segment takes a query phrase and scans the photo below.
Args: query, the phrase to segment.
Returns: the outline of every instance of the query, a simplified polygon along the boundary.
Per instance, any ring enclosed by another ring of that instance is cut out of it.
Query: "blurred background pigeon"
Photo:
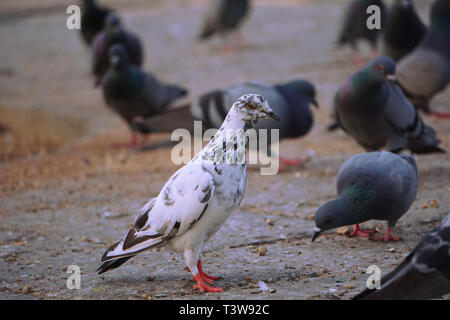
[[[450,118],[450,113],[433,110],[429,107],[429,101],[434,95],[444,90],[450,81],[450,0],[438,0],[433,3],[431,11],[431,25],[429,30],[425,37],[416,49],[399,62],[397,70],[397,79],[400,86],[416,108],[435,115],[437,117]]]
[[[214,35],[218,34],[224,37],[233,31],[235,34],[237,45],[241,45],[243,40],[242,36],[240,32],[240,27],[250,10],[250,0],[210,0],[209,6],[206,12],[203,20],[203,24],[198,35],[199,40],[205,40]],[[224,44],[223,49],[229,51],[233,49],[233,44]]]
[[[269,129],[266,138],[270,146],[271,140],[270,129],[278,129],[280,141],[283,139],[296,138],[306,135],[311,130],[313,123],[313,115],[310,108],[310,103],[317,107],[315,86],[307,80],[299,79],[281,84],[273,85],[261,82],[253,81],[237,85],[224,90],[214,90],[202,95],[192,104],[190,109],[182,108],[176,111],[170,111],[151,118],[146,121],[146,126],[152,131],[164,131],[169,132],[178,128],[186,128],[191,131],[193,127],[192,122],[198,119],[202,121],[203,130],[220,127],[227,113],[236,99],[245,94],[260,94],[266,98],[274,111],[282,120],[276,121],[272,119],[263,119],[254,126],[255,130],[264,129]],[[298,166],[305,163],[308,159],[287,159],[280,156],[280,171],[291,166]],[[269,147],[267,155],[272,155]]]
[[[83,39],[87,46],[91,46],[92,42],[94,38],[103,28],[105,20],[108,14],[113,11],[109,8],[98,6],[95,0],[83,0],[81,16],[81,35]]]
[[[110,108],[117,113],[129,124],[132,134],[129,146],[136,146],[136,131],[146,134],[150,131],[140,130],[140,127],[133,124],[133,119],[137,117],[145,118],[156,114],[168,108],[178,99],[186,95],[188,90],[178,86],[165,84],[159,81],[152,75],[141,70],[130,63],[125,48],[120,44],[114,44],[109,51],[109,58],[111,63],[111,67],[105,75],[102,82],[103,93],[105,101]]]
[[[450,292],[450,213],[442,220],[441,224],[426,235],[399,266],[393,271],[382,278],[380,289],[365,290],[353,298],[356,300],[402,300],[428,299],[437,298]]]
[[[415,153],[445,152],[439,146],[440,141],[436,137],[435,131],[430,127],[424,124],[420,116],[393,80],[396,66],[394,62],[390,57],[381,56],[373,60],[366,66],[354,74],[336,93],[334,103],[334,112],[337,122],[341,128],[368,151],[378,150],[383,147],[392,152],[399,152],[404,149],[409,149]]]
[[[130,63],[137,66],[141,66],[143,62],[143,48],[140,39],[135,35],[127,31],[122,27],[121,22],[118,16],[114,14],[109,14],[106,19],[105,24],[105,29],[96,36],[93,42],[92,63],[92,71],[95,77],[95,86],[99,85],[104,74],[108,70],[110,62],[108,56],[108,51],[111,46],[117,43],[121,44],[125,49]]]
[[[366,40],[371,46],[375,53],[377,46],[377,41],[380,35],[381,31],[380,29],[369,29],[367,26],[367,20],[370,16],[367,12],[367,8],[370,6],[375,5],[379,7],[381,12],[381,27],[383,27],[386,19],[386,11],[385,6],[382,0],[351,0],[346,8],[341,22],[342,26],[337,41],[338,48],[345,45],[350,45],[354,52],[354,62],[358,65],[363,65],[364,60],[359,53],[358,48],[358,40]]]
[[[354,155],[341,166],[337,179],[337,192],[339,196],[336,200],[329,201],[320,207],[315,214],[315,226],[313,241],[324,231],[343,226],[354,224],[354,229],[351,236],[368,236],[375,231],[369,230],[361,230],[358,224],[373,219],[387,221],[388,227],[386,235],[373,240],[394,241],[400,240],[392,235],[392,230],[398,219],[407,212],[416,197],[418,181],[417,168],[413,155],[399,155],[389,152],[383,151]]]
[[[386,23],[383,27],[383,31],[382,54],[390,57],[395,61],[399,61],[404,56],[412,51],[420,42],[427,32],[427,28],[421,20],[416,11],[412,0],[397,0],[392,4],[387,17]]]

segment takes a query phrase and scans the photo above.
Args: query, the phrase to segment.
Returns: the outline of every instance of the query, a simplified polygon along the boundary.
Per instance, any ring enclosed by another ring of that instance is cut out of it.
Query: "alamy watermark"
[[[75,265],[69,265],[66,272],[67,273],[71,274],[66,281],[66,287],[70,290],[76,289],[80,289],[81,287],[81,271],[79,266]]]
[[[381,269],[377,266],[375,265],[371,265],[367,268],[366,273],[371,275],[367,278],[366,284],[368,289],[381,289]]]
[[[181,141],[173,147],[171,154],[171,161],[175,164],[185,164],[192,160],[196,163],[226,165],[232,165],[240,164],[261,165],[260,171],[261,175],[274,175],[278,173],[279,167],[279,129],[273,129],[270,130],[262,129],[257,130],[252,128],[246,130],[240,129],[226,129],[222,131],[215,129],[208,129],[202,135],[202,121],[194,121],[194,129],[193,136],[187,129],[181,128],[174,130],[171,135],[171,141]],[[205,141],[210,141],[211,150],[204,152],[200,155]],[[246,163],[246,144],[249,148],[249,153],[248,160]],[[272,156],[268,156],[269,148]],[[267,139],[270,133],[270,143]],[[214,140],[211,139],[215,136]]]

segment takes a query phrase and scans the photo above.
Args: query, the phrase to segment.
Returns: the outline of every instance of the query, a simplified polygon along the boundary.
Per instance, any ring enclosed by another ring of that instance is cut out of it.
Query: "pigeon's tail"
[[[144,251],[155,247],[161,244],[164,240],[159,233],[152,234],[147,232],[136,231],[136,228],[131,228],[126,236],[107,249],[101,259],[103,263],[97,270],[99,274],[118,267],[134,256]]]
[[[205,27],[197,36],[197,40],[199,41],[203,41],[207,39],[212,36],[215,32],[215,30],[214,29]]]
[[[99,273],[97,274],[101,274],[112,269],[114,269],[120,266],[133,257],[131,255],[130,257],[120,258],[104,262],[96,271]]]
[[[172,132],[177,129],[187,129],[190,133],[194,133],[194,121],[199,119],[194,118],[191,112],[191,107],[189,103],[184,105],[180,105],[173,109],[168,109],[153,116],[144,119],[141,117],[137,117],[133,120],[132,124],[132,128],[137,131],[144,134],[160,132]]]
[[[419,134],[413,136],[408,139],[408,145],[411,151],[418,154],[423,153],[445,153],[446,151],[439,147],[440,140],[436,136],[436,132],[430,127],[426,125],[420,120],[420,123],[418,123],[419,128]]]
[[[338,129],[339,127],[340,129],[340,126],[338,122],[332,122],[334,123],[330,123],[327,127],[327,131],[334,131]]]
[[[169,85],[168,88],[168,92],[169,100],[172,101],[183,97],[187,95],[188,94],[188,90],[182,87],[181,87],[174,85]]]

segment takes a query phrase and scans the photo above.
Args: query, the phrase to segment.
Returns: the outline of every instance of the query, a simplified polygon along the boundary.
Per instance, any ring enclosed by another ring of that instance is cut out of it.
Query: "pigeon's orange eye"
[[[379,71],[383,71],[383,67],[380,65],[377,66],[377,67]]]
[[[334,219],[330,218],[326,221],[326,224],[328,224],[332,222],[333,220]]]
[[[254,105],[250,103],[249,102],[248,107],[253,110],[256,109],[256,105],[255,107]]]

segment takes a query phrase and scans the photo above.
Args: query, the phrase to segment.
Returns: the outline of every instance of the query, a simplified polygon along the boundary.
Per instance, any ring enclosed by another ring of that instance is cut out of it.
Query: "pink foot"
[[[129,148],[132,148],[137,146],[137,137],[136,133],[133,132],[131,136],[130,140],[125,146]]]
[[[357,236],[364,237],[368,237],[372,234],[376,233],[376,231],[375,230],[367,229],[360,229],[358,224],[355,224],[352,233],[348,236],[353,237]]]
[[[372,239],[375,241],[386,241],[384,242],[393,241],[398,241],[401,239],[397,237],[394,237],[392,234],[391,228],[388,228],[386,235],[376,238]]]
[[[215,287],[211,287],[206,284],[204,280],[200,274],[198,274],[194,276],[194,278],[197,282],[197,284],[193,285],[193,286],[194,289],[198,289],[202,292],[223,292],[223,289],[221,288]]]
[[[287,168],[292,167],[297,167],[301,165],[306,164],[309,160],[309,158],[297,159],[289,159],[280,157],[279,160],[280,165],[279,166],[279,172],[284,172]]]
[[[446,119],[450,119],[450,113],[438,111],[431,111],[430,114],[433,115],[434,119],[435,124],[436,123],[440,120]]]

